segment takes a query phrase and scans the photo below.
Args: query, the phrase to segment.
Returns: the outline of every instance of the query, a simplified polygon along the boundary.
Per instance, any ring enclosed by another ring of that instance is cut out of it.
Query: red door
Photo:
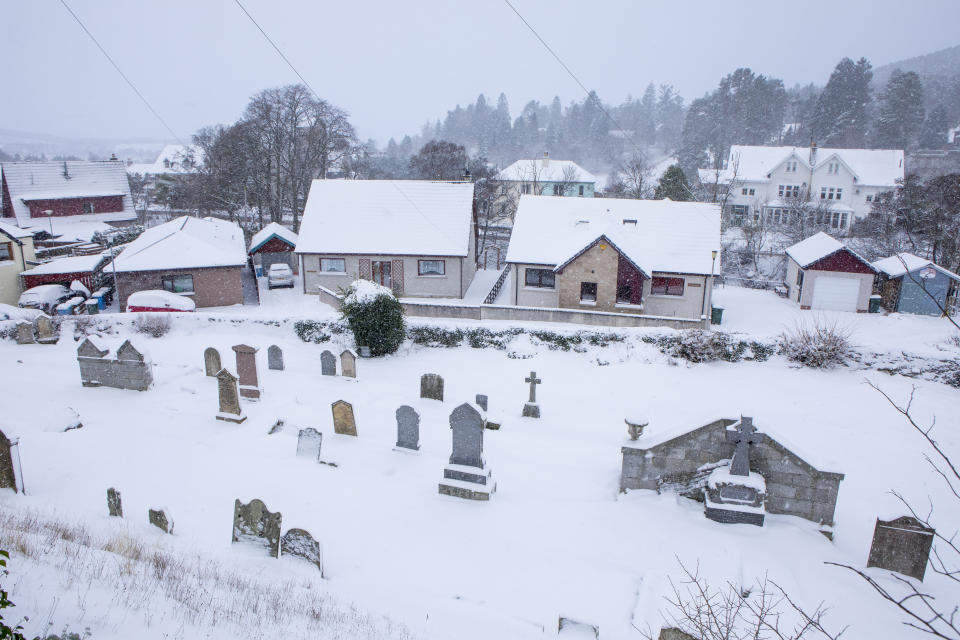
[[[389,289],[392,288],[391,283],[391,261],[372,261],[372,280],[376,283]]]

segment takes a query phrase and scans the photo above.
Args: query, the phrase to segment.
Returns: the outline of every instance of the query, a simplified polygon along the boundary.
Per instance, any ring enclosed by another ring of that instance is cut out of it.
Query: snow
[[[718,205],[702,203],[598,198],[564,198],[524,195],[520,199],[506,261],[512,263],[561,265],[603,235],[649,276],[653,271],[703,274],[720,273],[721,266],[720,256],[713,264],[711,252],[720,249],[720,213]],[[637,224],[626,224],[623,220],[636,220]]]
[[[899,254],[878,260],[872,263],[874,268],[892,278],[896,278],[904,275],[909,272],[914,272],[927,267],[930,267],[956,280],[960,280],[960,276],[937,265],[929,260],[910,253],[899,253]]]
[[[31,232],[8,223],[0,221],[0,236],[4,235],[11,236],[18,239],[20,238],[33,237]]]
[[[167,145],[162,149],[154,163],[136,163],[127,165],[126,172],[131,175],[140,175],[149,176],[169,174],[192,173],[197,170],[193,167],[186,167],[182,164],[185,157],[192,157],[195,167],[203,163],[204,156],[202,148],[198,146],[174,144],[175,145]],[[165,160],[169,162],[169,166],[165,164]]]
[[[801,268],[805,268],[817,261],[835,253],[841,249],[845,248],[845,245],[828,234],[822,231],[787,248],[785,253],[796,261]],[[849,251],[863,262],[872,268],[871,264],[846,246]]]
[[[170,292],[163,290],[145,290],[135,292],[128,297],[127,304],[128,310],[133,307],[160,308],[166,308],[183,311],[194,311],[196,307],[195,302],[189,297]]]
[[[350,293],[343,299],[343,304],[356,304],[354,303],[366,304],[372,302],[378,297],[382,295],[393,297],[393,292],[388,288],[368,280],[361,279],[353,282],[350,286]]]
[[[57,258],[22,272],[22,275],[37,275],[60,274],[91,272],[105,259],[103,254],[92,254],[94,255],[76,256]]]
[[[475,275],[464,296],[463,300],[458,302],[464,305],[478,305],[483,303],[486,297],[491,291],[502,273],[503,269],[497,270],[489,270],[481,269],[476,271]]]
[[[224,220],[209,218],[202,219],[183,216],[146,230],[135,240],[126,245],[122,253],[115,259],[116,271],[125,272],[229,266],[244,266],[248,260],[242,230],[237,224]]]
[[[82,295],[85,297],[90,297],[90,290],[83,283],[78,280],[73,280],[71,283],[69,288],[73,291]]]
[[[565,173],[569,171],[576,171],[575,182],[597,183],[597,178],[573,161],[550,159],[546,161],[542,158],[534,160],[526,159],[516,161],[501,171],[499,175],[499,180],[512,181],[531,182],[535,179],[539,182],[561,182],[566,181]]]
[[[286,242],[292,246],[296,245],[298,238],[296,233],[280,224],[272,221],[251,237],[249,253],[252,253],[273,237],[277,237]]]
[[[102,221],[112,214],[93,214],[86,215],[63,217],[55,217],[47,219],[34,218],[24,225],[25,229],[32,233],[45,232],[49,233],[52,227],[52,234],[59,242],[90,242],[96,232],[106,232],[116,228]]]
[[[473,237],[473,183],[448,182],[381,180],[314,180],[305,206],[296,249],[296,253],[441,256],[467,256]]]
[[[752,488],[759,492],[766,492],[766,482],[762,475],[756,472],[750,472],[749,476],[731,475],[729,466],[722,466],[713,470],[709,476],[707,482],[707,486],[712,489],[716,489],[720,484],[735,484]]]
[[[44,315],[42,311],[36,309],[22,308],[8,304],[0,303],[0,321],[16,321],[14,322],[25,321],[32,322],[39,316]]]
[[[902,180],[904,176],[904,150],[860,149],[818,148],[814,171],[839,158],[853,172],[859,186],[883,186],[893,188],[898,180]],[[785,146],[775,147],[741,145],[732,145],[730,151],[729,160],[723,177],[729,179],[735,165],[738,181],[765,182],[769,180],[768,174],[789,159],[796,160],[800,168],[808,173],[811,169],[809,162],[810,148]]]

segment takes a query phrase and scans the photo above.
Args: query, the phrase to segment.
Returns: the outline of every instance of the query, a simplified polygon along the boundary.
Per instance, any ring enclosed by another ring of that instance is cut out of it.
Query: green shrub
[[[395,352],[403,342],[406,336],[402,305],[389,289],[365,280],[357,280],[346,289],[341,311],[354,335],[356,346],[368,346],[372,356],[381,356]]]
[[[294,330],[299,339],[305,342],[310,342],[318,344],[329,341],[332,335],[327,332],[329,328],[329,323],[324,321],[310,320],[300,320],[295,322],[294,326]]]

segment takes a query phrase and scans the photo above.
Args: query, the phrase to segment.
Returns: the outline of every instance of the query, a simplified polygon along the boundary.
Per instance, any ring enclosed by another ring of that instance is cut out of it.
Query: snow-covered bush
[[[720,360],[735,362],[742,359],[749,344],[741,340],[733,340],[727,333],[698,330],[689,330],[673,335],[662,335],[656,340],[663,353],[695,363],[709,362]]]
[[[368,346],[372,356],[386,355],[395,352],[403,342],[406,336],[402,306],[391,290],[373,282],[365,280],[357,280],[345,291],[341,311],[354,335],[356,346]]]
[[[135,330],[140,333],[150,335],[156,338],[162,337],[168,333],[172,326],[172,319],[168,313],[140,313],[133,323]]]
[[[310,342],[316,344],[320,344],[330,341],[332,335],[343,333],[344,327],[339,322],[334,322],[315,320],[298,320],[294,325],[294,330],[299,339],[305,342]]]
[[[849,332],[834,325],[815,323],[812,327],[798,326],[791,332],[781,334],[779,341],[779,352],[790,360],[814,368],[828,368],[839,365],[845,365],[854,351],[849,339]]]

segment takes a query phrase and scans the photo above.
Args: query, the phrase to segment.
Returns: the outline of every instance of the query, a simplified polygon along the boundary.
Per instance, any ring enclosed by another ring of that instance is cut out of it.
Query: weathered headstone
[[[420,446],[419,439],[419,433],[420,417],[416,410],[409,406],[403,405],[396,410],[397,432],[397,438],[396,447],[406,449],[415,450],[419,450]]]
[[[268,435],[272,435],[278,433],[282,431],[285,425],[285,420],[279,417],[272,426],[268,432]]]
[[[245,541],[251,541],[266,546],[269,550],[271,557],[278,558],[282,517],[281,512],[270,512],[262,501],[258,499],[254,499],[245,505],[236,499],[232,535],[232,542]]]
[[[216,377],[218,373],[222,368],[221,358],[219,352],[214,347],[208,347],[204,352],[205,375],[212,377]]]
[[[923,581],[936,530],[925,525],[914,517],[905,516],[889,521],[877,519],[873,538],[867,563],[867,567],[877,567],[899,573]]]
[[[239,394],[236,377],[226,369],[222,369],[217,375],[218,381],[219,407],[219,412],[216,417],[220,420],[242,423],[246,418],[240,407]]]
[[[421,375],[420,388],[420,397],[425,398],[443,401],[444,397],[444,380],[440,375],[431,373]]]
[[[543,381],[537,377],[535,371],[531,371],[530,376],[525,378],[525,382],[529,383],[530,387],[529,392],[529,399],[522,411],[522,417],[540,418],[540,410],[539,406],[536,402],[536,386]]]
[[[10,488],[19,493],[24,493],[24,488],[18,446],[19,438],[12,436],[9,437],[0,430],[0,488]]]
[[[332,409],[335,433],[344,435],[357,436],[356,424],[352,404],[343,400],[338,400],[332,404]]]
[[[347,349],[340,354],[341,368],[341,375],[347,377],[356,378],[356,364],[357,356],[351,350]]]
[[[336,376],[336,358],[333,353],[328,350],[324,350],[321,354],[321,374],[327,376]]]
[[[475,399],[476,404],[484,411],[488,411],[488,396],[483,394],[476,394]]]
[[[37,342],[41,344],[53,344],[57,343],[59,336],[55,330],[51,318],[46,315],[40,315],[35,321],[37,338]]]
[[[174,522],[169,518],[164,509],[149,509],[149,523],[163,530],[166,533],[173,534]]]
[[[107,489],[107,502],[109,515],[115,517],[123,517],[121,495],[115,488],[112,487]]]
[[[283,352],[278,345],[271,345],[268,349],[268,368],[271,370],[284,370]]]
[[[257,349],[248,345],[241,344],[233,347],[232,348],[236,354],[236,362],[238,374],[240,395],[244,398],[252,400],[259,400],[261,392],[258,381],[256,357]]]
[[[482,454],[483,448],[484,420],[479,410],[474,405],[464,403],[454,409],[449,419],[452,430],[452,452],[448,464],[444,470],[444,479],[439,485],[439,493],[447,495],[476,500],[488,500],[496,487],[489,469],[486,469]]]
[[[322,437],[322,433],[313,428],[308,427],[299,431],[298,438],[296,455],[309,458],[315,462],[319,461],[321,451]]]
[[[293,528],[287,531],[281,538],[281,555],[290,555],[301,558],[315,565],[320,571],[322,577],[323,571],[322,554],[321,547],[318,541],[312,537],[310,533],[302,529]]]
[[[17,331],[17,344],[33,344],[35,341],[33,324],[30,322],[23,321],[17,323],[16,327]]]

